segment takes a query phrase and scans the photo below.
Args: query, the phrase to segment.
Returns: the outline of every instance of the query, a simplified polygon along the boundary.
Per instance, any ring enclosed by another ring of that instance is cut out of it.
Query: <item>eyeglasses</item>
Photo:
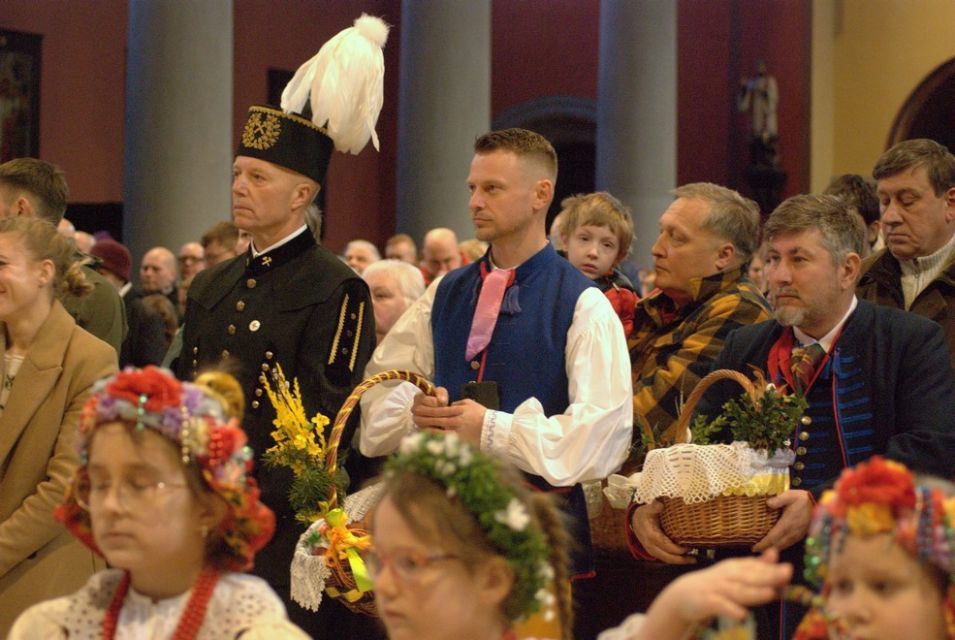
[[[414,582],[420,579],[424,571],[436,562],[459,559],[459,556],[452,554],[444,554],[428,555],[408,549],[397,549],[391,553],[385,554],[369,551],[362,555],[367,568],[369,577],[374,580],[386,567],[390,568],[400,582]]]
[[[86,473],[80,473],[75,477],[73,486],[77,504],[86,511],[100,508],[110,494],[114,486],[116,487],[116,502],[120,509],[128,514],[141,513],[149,509],[154,503],[158,495],[177,489],[189,487],[186,483],[177,483],[149,480],[133,476],[122,480],[117,484],[107,481],[92,481]]]

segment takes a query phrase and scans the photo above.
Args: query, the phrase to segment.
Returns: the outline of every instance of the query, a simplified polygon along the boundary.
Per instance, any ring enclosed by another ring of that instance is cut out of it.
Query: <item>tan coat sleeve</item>
[[[76,447],[76,436],[81,410],[95,382],[117,370],[116,354],[105,344],[93,338],[76,328],[70,338],[72,343],[67,351],[60,384],[68,386],[68,397],[53,451],[46,464],[46,476],[0,526],[0,577],[63,532],[63,527],[51,517],[52,512],[61,502],[79,462]]]

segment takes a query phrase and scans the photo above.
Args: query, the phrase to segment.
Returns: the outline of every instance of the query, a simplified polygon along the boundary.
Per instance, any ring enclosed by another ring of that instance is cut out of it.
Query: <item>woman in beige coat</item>
[[[88,287],[78,266],[72,262],[72,246],[48,223],[40,219],[11,218],[0,220],[0,402],[0,637],[5,637],[12,622],[26,607],[42,600],[71,593],[83,585],[96,569],[92,554],[53,519],[52,512],[61,501],[78,461],[75,434],[82,406],[95,381],[117,370],[116,351],[78,326],[54,296],[60,289],[78,293]]]

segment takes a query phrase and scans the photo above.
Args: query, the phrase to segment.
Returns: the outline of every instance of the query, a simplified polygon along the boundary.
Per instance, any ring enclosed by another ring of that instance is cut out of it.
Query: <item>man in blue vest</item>
[[[842,200],[832,196],[803,195],[785,200],[768,219],[763,232],[769,244],[766,269],[776,319],[743,327],[730,334],[713,368],[737,370],[749,374],[753,366],[762,370],[772,382],[803,393],[810,405],[791,438],[796,460],[791,469],[791,489],[767,500],[768,507],[782,511],[778,522],[751,551],[794,548],[792,560],[798,561],[797,545],[807,536],[814,501],[844,470],[878,453],[900,461],[916,470],[950,479],[955,471],[955,387],[942,327],[920,316],[859,300],[855,294],[865,233],[862,221]],[[669,564],[691,564],[695,557],[666,537],[659,525],[659,502],[632,508],[633,547]],[[705,395],[701,413],[713,415],[726,400],[741,395],[739,385],[716,383]]]
[[[549,245],[544,220],[554,192],[558,160],[550,143],[538,134],[519,128],[490,132],[478,138],[467,182],[471,195],[469,205],[477,239],[488,242],[491,248],[480,260],[452,271],[433,283],[416,303],[403,315],[380,344],[365,372],[368,376],[387,369],[408,369],[434,380],[438,387],[435,397],[424,396],[408,383],[373,388],[362,397],[361,451],[368,456],[383,456],[395,450],[403,436],[418,429],[451,431],[516,465],[544,490],[554,490],[566,496],[577,539],[585,552],[589,549],[589,531],[579,482],[607,477],[623,462],[631,442],[632,404],[628,353],[621,325],[605,296]],[[588,552],[576,557],[576,574],[593,572]]]

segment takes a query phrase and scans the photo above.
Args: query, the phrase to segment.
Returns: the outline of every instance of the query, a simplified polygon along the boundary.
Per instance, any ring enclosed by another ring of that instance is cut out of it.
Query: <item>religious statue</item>
[[[752,165],[763,167],[778,167],[778,135],[776,111],[778,100],[778,91],[775,78],[767,73],[765,61],[759,60],[756,66],[756,74],[748,78],[741,78],[737,104],[740,111],[750,113],[751,121],[750,155]]]

